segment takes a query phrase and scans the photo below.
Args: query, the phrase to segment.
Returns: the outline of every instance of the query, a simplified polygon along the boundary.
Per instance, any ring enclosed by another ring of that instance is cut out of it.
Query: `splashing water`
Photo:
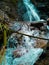
[[[36,40],[32,38],[30,38],[30,37],[26,36],[23,35],[23,38],[22,35],[21,35],[14,33],[9,38],[7,43],[9,44],[7,45],[6,53],[5,53],[5,60],[3,59],[2,64],[0,64],[0,65],[34,65],[34,63],[39,59],[39,57],[42,53],[43,52],[43,49],[40,48],[34,48],[34,46],[36,46]],[[14,26],[14,28],[12,28],[12,29],[16,30],[16,31],[19,30],[20,27],[21,27],[21,30],[20,31],[24,32],[25,33],[29,35],[32,35],[34,33],[34,31],[28,30],[28,28],[26,24],[22,26],[22,28],[21,25],[19,25],[18,23],[16,23],[12,25]],[[20,55],[21,57],[18,57],[18,55]],[[22,37],[22,40],[19,40]],[[18,44],[21,43],[21,45]],[[16,25],[16,27],[14,25]],[[19,54],[17,55],[17,53]],[[17,55],[17,58],[16,55]],[[19,26],[20,26],[20,27]],[[19,27],[19,28],[18,27]],[[16,29],[15,29],[16,28]],[[17,29],[18,28],[18,29]],[[35,35],[36,35],[36,34]],[[18,46],[19,45],[19,46]],[[13,53],[14,53],[14,54]],[[16,54],[15,53],[16,53]]]
[[[31,0],[23,0],[23,2],[27,10],[27,11],[30,21],[31,22],[34,16],[35,21],[39,21],[40,19],[40,18],[37,13],[34,6],[30,1]]]

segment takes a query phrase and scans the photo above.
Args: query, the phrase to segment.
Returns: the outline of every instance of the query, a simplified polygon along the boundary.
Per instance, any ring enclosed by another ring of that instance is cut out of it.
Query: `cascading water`
[[[43,51],[43,49],[40,48],[34,48],[36,46],[36,40],[34,38],[30,38],[31,37],[25,36],[25,35],[22,36],[22,35],[14,33],[9,38],[7,43],[9,44],[7,45],[6,53],[5,53],[5,62],[3,58],[3,61],[2,64],[0,64],[0,65],[34,65],[35,62],[36,62],[36,60],[38,60],[39,56],[42,54]],[[14,26],[14,30],[16,30],[16,31],[19,30],[21,32],[21,31],[29,35],[31,35],[34,34],[34,31],[29,30],[26,24],[25,25],[19,25],[18,23],[16,24],[11,25]],[[20,27],[22,28],[19,30]],[[15,27],[14,25],[16,25]],[[21,26],[19,27],[19,26]],[[13,28],[13,27],[12,27]],[[19,28],[18,27],[19,27]],[[15,29],[16,28],[16,29]],[[36,34],[35,34],[36,35]],[[21,38],[21,39],[20,39]]]
[[[36,47],[36,43],[35,39],[31,38],[27,36],[22,35],[24,36],[23,37],[21,35],[16,34],[12,34],[10,38],[8,40],[7,51],[6,49],[5,59],[6,59],[4,63],[4,59],[1,65],[4,65],[5,62],[5,65],[35,65],[33,64],[37,61],[35,60],[38,60],[39,56],[42,54],[43,50],[44,49],[38,48],[34,48],[35,45]],[[36,12],[36,11],[33,4],[30,3],[30,0],[23,0],[24,5],[25,4],[29,18],[30,23],[33,19],[33,18],[37,21],[41,20],[40,19],[40,18]],[[21,30],[19,31],[23,30],[21,31],[30,35],[32,35],[34,31],[30,31],[30,28],[28,31],[28,27],[26,25],[24,26],[18,24],[20,23],[14,23],[16,24],[12,25],[11,29],[15,30],[16,31]],[[19,40],[21,37],[22,37],[22,39],[23,40]],[[18,54],[20,56],[19,58],[18,56]],[[22,43],[21,45],[19,44]],[[15,56],[16,55],[17,55],[17,57]],[[15,54],[13,53],[17,53]],[[20,51],[19,52],[19,50],[20,50]],[[37,51],[36,52],[36,50],[37,50]]]
[[[23,0],[23,2],[27,10],[27,11],[29,18],[30,22],[34,20],[33,19],[34,17],[35,21],[39,21],[40,19],[40,17],[38,15],[34,6],[30,1],[31,0]]]

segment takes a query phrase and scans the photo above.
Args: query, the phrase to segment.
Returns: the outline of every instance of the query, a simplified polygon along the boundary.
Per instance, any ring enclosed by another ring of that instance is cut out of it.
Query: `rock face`
[[[0,20],[3,20],[4,18],[4,13],[1,9],[0,11]]]
[[[16,19],[17,18],[17,14],[16,10],[17,12],[16,7],[14,4],[14,3],[9,0],[5,1],[7,0],[3,0],[1,1],[0,2],[0,10],[1,10],[5,13],[7,14],[4,16],[8,15],[7,16],[12,19]],[[4,13],[0,14],[3,15],[3,14]],[[0,13],[1,13],[1,12],[0,11]]]
[[[8,22],[9,21],[9,17],[8,16],[5,12],[0,9],[0,21],[3,21],[1,22],[6,21]]]

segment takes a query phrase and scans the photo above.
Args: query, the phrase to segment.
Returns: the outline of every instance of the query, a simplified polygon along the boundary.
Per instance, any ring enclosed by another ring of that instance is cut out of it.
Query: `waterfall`
[[[40,18],[37,13],[36,10],[35,6],[29,1],[31,0],[23,0],[23,2],[27,10],[27,12],[29,17],[30,23],[33,19],[34,16],[35,21],[39,21],[40,19]]]

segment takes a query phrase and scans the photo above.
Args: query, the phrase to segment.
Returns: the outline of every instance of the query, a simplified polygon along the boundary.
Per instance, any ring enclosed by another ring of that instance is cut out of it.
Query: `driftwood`
[[[11,33],[15,33],[27,36],[34,38],[45,40],[49,40],[49,39],[45,38],[43,38],[35,36],[25,34],[18,31],[11,31]]]

